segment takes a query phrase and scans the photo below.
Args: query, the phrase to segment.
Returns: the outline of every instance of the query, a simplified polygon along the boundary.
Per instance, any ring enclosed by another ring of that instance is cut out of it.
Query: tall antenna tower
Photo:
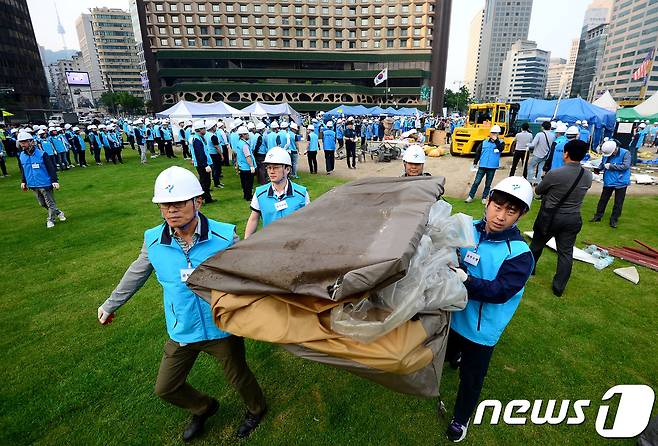
[[[56,2],[53,2],[55,8],[57,20],[57,32],[60,36],[62,41],[63,47],[66,51],[67,48],[65,40],[65,31],[61,23],[56,4]]]

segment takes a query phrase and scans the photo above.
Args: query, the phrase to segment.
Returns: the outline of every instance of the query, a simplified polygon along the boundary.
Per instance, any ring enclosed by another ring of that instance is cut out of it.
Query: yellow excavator
[[[488,137],[490,128],[495,125],[501,126],[500,138],[506,143],[502,154],[510,154],[512,143],[516,134],[515,123],[517,114],[520,107],[518,103],[481,103],[470,105],[468,111],[467,120],[463,127],[455,128],[452,136],[452,140],[450,152],[453,155],[474,155],[479,143]]]

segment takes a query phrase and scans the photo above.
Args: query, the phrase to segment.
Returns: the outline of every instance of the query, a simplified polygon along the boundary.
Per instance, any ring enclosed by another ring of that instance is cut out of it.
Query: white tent
[[[658,114],[658,92],[655,92],[650,98],[638,105],[633,108],[639,115],[647,117],[652,116]]]
[[[263,106],[265,104],[262,104],[258,102],[254,102],[254,103],[248,106],[241,110],[244,113],[248,113],[250,116],[255,117],[260,117],[260,118],[268,116],[268,113]]]
[[[610,111],[615,112],[619,109],[619,106],[614,99],[607,89],[606,92],[602,95],[595,101],[592,104]]]
[[[173,106],[156,114],[157,118],[163,118],[167,117],[173,120],[181,120],[199,118],[213,118],[228,117],[245,116],[246,114],[241,111],[222,102],[206,103],[199,103],[182,100]]]
[[[243,113],[258,117],[275,117],[287,115],[291,116],[294,121],[300,122],[301,118],[300,114],[291,107],[288,103],[272,104],[267,104],[259,102],[255,102],[241,110]]]

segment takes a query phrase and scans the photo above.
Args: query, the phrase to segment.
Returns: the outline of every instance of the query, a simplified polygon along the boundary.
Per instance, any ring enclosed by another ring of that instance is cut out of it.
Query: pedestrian
[[[219,139],[216,134],[216,122],[210,120],[206,125],[206,129],[205,138],[209,156],[212,160],[212,166],[211,164],[212,172],[211,174],[213,182],[215,188],[223,188],[224,186],[220,179],[222,175],[222,168],[223,156],[219,141]]]
[[[187,135],[185,130],[187,127],[183,120],[178,123],[178,141],[181,147],[183,159],[187,160],[191,159],[191,155],[189,151],[189,147],[187,139],[188,135]]]
[[[216,399],[194,388],[186,380],[201,351],[209,354],[221,364],[226,380],[236,390],[247,407],[247,414],[235,433],[238,438],[248,437],[259,424],[267,410],[264,394],[246,361],[244,339],[224,332],[215,326],[210,305],[186,286],[187,278],[193,269],[210,257],[232,246],[238,239],[233,225],[209,219],[201,213],[203,189],[194,175],[184,168],[174,166],[165,170],[156,178],[153,200],[159,207],[164,223],[146,231],[141,251],[110,296],[98,309],[98,321],[104,325],[112,321],[114,313],[140,289],[154,270],[163,290],[164,310],[168,335],[155,384],[155,394],[167,402],[191,412],[192,416],[182,435],[183,442],[188,442],[201,435],[206,421],[218,411],[220,405]]]
[[[53,146],[55,150],[57,166],[59,170],[66,170],[70,168],[67,163],[66,154],[66,146],[63,140],[60,136],[59,132],[56,127],[51,127],[48,129],[50,134],[49,139]]]
[[[645,138],[647,134],[646,128],[646,124],[643,122],[638,125],[638,126],[630,144],[629,149],[631,157],[631,166],[637,166],[637,156],[639,149],[643,146]]]
[[[623,148],[618,147],[618,143],[614,140],[609,140],[604,142],[601,149],[603,155],[599,167],[593,171],[598,174],[603,170],[603,187],[595,215],[590,220],[590,222],[600,222],[605,212],[609,200],[614,192],[614,204],[609,223],[612,228],[617,228],[619,218],[621,215],[626,194],[627,188],[630,184],[631,172],[631,155],[629,151]]]
[[[164,150],[167,158],[176,158],[173,149],[173,133],[168,120],[164,120],[163,124],[160,130],[162,139],[163,140]]]
[[[140,156],[140,160],[141,164],[147,164],[146,147],[146,141],[145,136],[143,130],[143,121],[140,119],[138,119],[133,122],[133,132],[138,151]]]
[[[154,138],[155,143],[157,144],[158,150],[160,156],[166,156],[164,144],[164,140],[162,136],[160,121],[156,118],[153,122],[153,127],[152,127]]]
[[[518,220],[529,211],[533,200],[533,189],[526,179],[516,176],[505,178],[493,188],[486,205],[484,219],[473,222],[473,232],[476,248],[463,248],[459,250],[460,264],[456,271],[464,283],[468,294],[468,302],[463,311],[453,311],[446,354],[446,359],[453,368],[459,368],[459,386],[455,402],[453,418],[445,433],[449,441],[460,442],[466,437],[470,419],[477,405],[495,346],[516,311],[524,292],[525,285],[533,269],[534,263],[530,250],[517,226]]]
[[[193,163],[197,171],[199,177],[199,181],[204,192],[202,196],[205,203],[208,204],[214,202],[210,192],[212,165],[212,160],[208,151],[206,137],[205,139],[206,127],[203,120],[196,120],[193,126],[194,134],[191,138],[192,154]]]
[[[217,123],[217,128],[216,135],[218,139],[220,145],[222,156],[222,166],[229,166],[229,155],[228,138],[224,129],[225,124],[221,119]],[[222,171],[220,168],[220,178],[223,178]]]
[[[342,152],[342,150],[344,146],[344,128],[343,119],[339,118],[337,121],[335,128],[336,137],[337,141],[337,149]]]
[[[110,145],[110,141],[107,135],[107,130],[108,130],[106,125],[102,124],[98,126],[99,132],[99,139],[103,147],[104,151],[105,159],[106,163],[112,162],[112,148]],[[113,162],[116,164],[116,161]]]
[[[278,139],[278,130],[279,126],[277,121],[272,121],[269,126],[270,130],[266,136],[268,151],[274,147],[281,147],[280,143]]]
[[[498,137],[502,129],[497,125],[493,125],[490,130],[489,138],[481,142],[476,149],[474,162],[474,166],[478,166],[476,175],[468,195],[465,201],[467,203],[472,202],[482,179],[486,177],[485,184],[482,195],[482,203],[486,205],[491,185],[497,169],[499,168],[500,156],[504,148],[504,142]]]
[[[19,168],[21,172],[21,188],[23,191],[32,190],[41,206],[48,210],[48,215],[46,225],[47,228],[53,228],[55,224],[55,217],[62,221],[67,221],[64,213],[57,207],[54,196],[54,190],[58,190],[60,186],[58,180],[55,163],[52,157],[36,146],[32,136],[26,132],[19,132],[17,140],[22,151],[19,155]]]
[[[297,171],[298,159],[298,153],[297,142],[299,139],[298,131],[299,129],[297,124],[294,121],[289,124],[288,139],[288,146],[292,164],[291,175],[292,179],[298,179]]]
[[[551,127],[551,123],[545,120],[542,124],[542,130],[535,135],[532,141],[528,146],[532,151],[528,165],[527,180],[534,186],[540,181],[543,173],[543,167],[549,155],[551,147],[555,138],[554,134],[550,133]]]
[[[571,126],[565,130],[564,129],[565,125],[563,124],[557,129],[556,134],[560,135],[554,140],[552,148],[544,168],[546,172],[564,166],[564,157],[565,147],[569,141],[578,140],[583,141],[579,139],[580,131],[576,126]],[[589,151],[589,142],[582,141],[586,143]],[[560,129],[564,131],[562,134]]]
[[[251,213],[246,225],[245,234],[245,239],[252,235],[257,229],[259,222],[262,218],[263,227],[298,210],[310,203],[310,198],[306,188],[293,182],[289,178],[291,171],[291,161],[289,153],[280,147],[273,147],[266,153],[265,164],[270,183],[257,187],[250,205]]]
[[[87,127],[88,132],[87,133],[87,138],[90,144],[90,148],[93,152],[95,161],[98,166],[102,165],[100,155],[100,151],[101,143],[99,134],[97,133],[98,127],[93,124]]]
[[[527,177],[529,148],[528,145],[532,142],[533,136],[529,131],[529,124],[525,121],[521,126],[521,132],[516,134],[513,144],[514,147],[512,164],[509,176],[515,176],[516,169],[519,162],[521,162],[523,166],[523,177]]]
[[[252,150],[255,158],[257,171],[257,180],[260,186],[267,183],[267,174],[264,163],[266,152],[267,154],[268,148],[266,138],[263,133],[267,126],[261,121],[256,124]]]
[[[237,151],[241,148],[240,137],[237,131],[242,125],[243,121],[239,118],[232,122],[230,132],[228,136],[229,144],[231,151],[231,163],[238,172],[237,159]]]
[[[73,167],[80,164],[79,161],[78,151],[74,143],[74,135],[71,124],[65,124],[63,134],[67,143],[68,150],[67,153],[67,161],[70,166]],[[74,156],[74,163],[71,162],[70,155],[71,151]]]
[[[329,175],[333,172],[334,168],[335,155],[336,145],[336,135],[333,129],[333,121],[328,121],[325,128],[322,133],[322,150],[324,151],[325,161],[326,174]]]
[[[256,166],[254,154],[252,152],[249,143],[249,133],[246,126],[240,126],[237,131],[240,138],[237,146],[238,148],[236,153],[237,163],[241,185],[243,193],[243,198],[247,201],[251,201],[253,194],[253,186]]]
[[[542,197],[541,207],[533,225],[534,233],[530,247],[536,266],[546,244],[551,238],[555,237],[558,260],[556,273],[553,278],[552,287],[553,294],[557,297],[561,297],[565,289],[571,274],[573,259],[573,250],[577,236],[582,227],[581,207],[586,195],[592,184],[592,173],[581,166],[580,162],[588,152],[589,148],[588,143],[578,139],[578,133],[564,145],[564,150],[560,153],[563,159],[563,165],[550,170],[535,188],[535,193]]]
[[[350,118],[347,122],[347,126],[344,132],[344,136],[348,169],[356,169],[356,150],[357,134],[354,129],[354,121]]]
[[[133,122],[129,120],[124,123],[123,129],[127,136],[127,140],[130,145],[132,150],[135,150],[135,138]]]
[[[588,149],[591,145],[591,133],[589,129],[589,125],[587,121],[583,120],[581,124],[581,128],[579,129],[579,133],[578,138],[584,142],[588,145]]]
[[[85,140],[81,133],[80,127],[74,126],[72,130],[74,134],[73,139],[73,144],[78,154],[78,159],[79,165],[83,168],[87,168],[86,157],[86,145]]]
[[[6,150],[4,146],[4,139],[0,138],[0,168],[3,177],[8,177],[8,175],[6,167],[6,160],[7,154]]]
[[[309,125],[307,128],[307,138],[308,144],[306,154],[308,161],[309,166],[309,170],[311,174],[317,174],[318,172],[317,153],[319,149],[319,139],[318,134],[314,131],[315,129],[313,125]]]
[[[404,170],[403,177],[427,176],[431,176],[431,174],[424,171],[424,165],[426,161],[425,153],[422,146],[418,144],[413,144],[408,146],[403,156],[403,164]]]
[[[150,158],[152,159],[157,158],[158,155],[155,152],[155,138],[153,128],[151,122],[147,120],[145,123],[144,133],[146,137],[146,146],[148,150],[151,154]]]

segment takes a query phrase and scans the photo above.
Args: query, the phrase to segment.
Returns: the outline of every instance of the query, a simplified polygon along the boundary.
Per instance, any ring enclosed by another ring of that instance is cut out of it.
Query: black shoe
[[[237,430],[236,435],[239,438],[245,438],[249,436],[257,427],[266,414],[268,408],[265,408],[259,415],[255,415],[247,411],[246,415],[244,420]]]
[[[593,217],[588,221],[591,222],[600,222],[602,218],[598,217],[595,216]]]
[[[200,415],[193,415],[191,420],[185,428],[183,435],[183,441],[188,442],[195,438],[201,434],[206,420],[217,412],[219,407],[217,400],[213,399],[209,407],[204,414]]]
[[[610,226],[611,228],[615,228],[616,229],[618,225],[619,224],[615,221],[610,221]]]
[[[552,291],[555,296],[558,297],[562,297],[563,293],[563,291],[559,291],[554,287],[552,287]]]

